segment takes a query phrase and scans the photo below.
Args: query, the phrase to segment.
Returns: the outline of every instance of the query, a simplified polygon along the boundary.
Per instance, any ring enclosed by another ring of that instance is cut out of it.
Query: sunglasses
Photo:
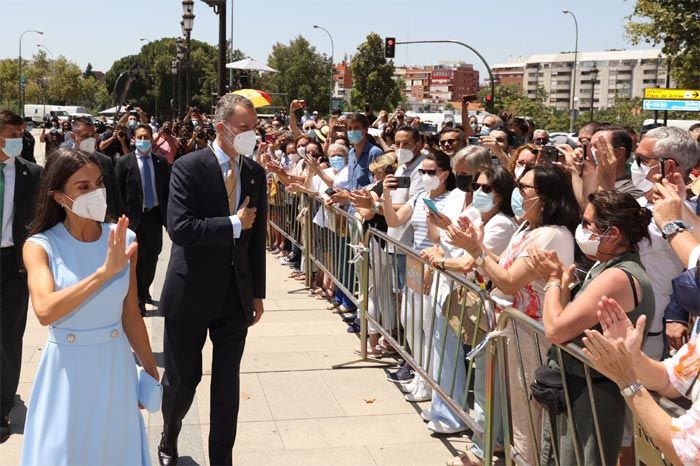
[[[445,144],[454,145],[456,141],[457,143],[457,139],[447,139],[439,141],[439,145],[447,145]]]
[[[471,183],[472,191],[476,191],[479,189],[483,190],[481,191],[487,194],[491,193],[493,188],[490,184],[483,184],[476,182]]]
[[[420,169],[419,167],[418,172],[419,174],[423,175],[427,174],[428,175],[435,175],[437,174],[437,170],[433,169],[434,170],[430,170]]]

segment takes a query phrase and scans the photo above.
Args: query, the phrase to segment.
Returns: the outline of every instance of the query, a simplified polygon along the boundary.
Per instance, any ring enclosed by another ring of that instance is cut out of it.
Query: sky
[[[352,54],[370,32],[396,37],[397,41],[450,39],[465,42],[477,49],[490,64],[506,62],[525,55],[573,51],[575,35],[573,19],[561,11],[567,8],[576,14],[579,25],[579,51],[596,51],[611,49],[649,48],[648,43],[634,47],[626,40],[624,32],[625,18],[634,8],[634,0],[365,0],[330,2],[313,0],[228,0],[227,38],[230,36],[230,6],[233,1],[233,45],[256,60],[266,62],[274,43],[286,43],[301,34],[321,53],[330,54],[330,40],[326,33],[312,26],[317,24],[329,30],[334,39],[334,59],[337,64],[347,54]],[[94,70],[107,71],[114,61],[126,55],[138,53],[145,40],[180,36],[181,0],[1,0],[3,24],[0,34],[0,58],[17,57],[19,36],[28,28],[43,31],[43,35],[27,33],[22,41],[22,56],[27,57],[37,52],[37,44],[44,44],[54,56],[63,55],[83,68],[91,61]],[[486,70],[469,50],[453,44],[422,44],[418,45],[397,45],[395,62],[398,66],[435,64],[439,60],[460,60],[475,64],[484,80]],[[193,38],[214,44],[218,44],[218,16],[201,0],[195,0]]]

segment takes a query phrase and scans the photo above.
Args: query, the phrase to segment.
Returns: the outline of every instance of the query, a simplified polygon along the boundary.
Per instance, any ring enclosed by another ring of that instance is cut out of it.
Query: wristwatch
[[[482,252],[475,260],[475,265],[478,267],[482,266],[484,263],[487,256],[485,251],[482,250]]]
[[[674,220],[664,224],[661,229],[662,234],[663,238],[668,240],[674,235],[679,232],[686,231],[690,229],[689,225],[688,225],[681,220]]]
[[[643,386],[644,385],[640,382],[636,382],[620,390],[621,395],[625,398],[629,398],[633,396],[640,391]]]

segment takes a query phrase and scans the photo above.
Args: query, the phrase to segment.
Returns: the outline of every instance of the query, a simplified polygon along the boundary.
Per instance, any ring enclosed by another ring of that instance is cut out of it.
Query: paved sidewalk
[[[467,438],[437,438],[431,435],[418,414],[428,403],[412,404],[405,402],[399,388],[387,381],[385,369],[369,367],[333,370],[330,365],[356,359],[353,350],[360,345],[356,335],[345,333],[346,326],[337,315],[327,310],[327,302],[308,297],[300,282],[287,278],[290,270],[268,257],[268,298],[265,303],[266,311],[261,323],[251,329],[248,335],[241,373],[241,402],[237,440],[234,452],[235,464],[244,466],[388,465],[443,465],[445,460],[464,448]],[[46,329],[39,325],[31,309],[24,341],[24,351],[18,403],[12,414],[15,432],[7,443],[0,447],[0,465],[15,465],[19,463],[25,407],[46,337]],[[180,465],[208,465],[206,444],[209,428],[209,397],[211,346],[208,341],[204,353],[204,374],[194,402],[185,420],[179,443]],[[154,316],[146,319],[152,344],[158,363],[162,366],[163,318]],[[149,415],[145,413],[153,464],[157,465],[156,449],[160,436],[162,421],[160,413]],[[153,296],[159,296],[171,245],[167,238],[160,258]]]

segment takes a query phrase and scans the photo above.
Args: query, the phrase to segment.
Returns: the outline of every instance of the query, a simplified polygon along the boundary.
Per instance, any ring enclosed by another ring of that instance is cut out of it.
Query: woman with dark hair
[[[460,218],[459,225],[448,228],[453,244],[466,250],[484,275],[492,282],[494,288],[491,293],[497,312],[508,307],[516,308],[535,320],[541,320],[546,281],[535,276],[532,261],[528,259],[530,246],[537,246],[542,249],[555,251],[566,268],[574,263],[574,243],[573,232],[580,221],[580,212],[574,194],[571,182],[567,175],[557,166],[529,166],[517,182],[511,197],[511,206],[514,214],[522,223],[511,239],[504,252],[498,255],[484,246],[476,227],[464,218]],[[527,403],[530,403],[535,427],[540,425],[542,408],[536,402],[516,397],[510,401],[514,444],[516,450],[528,464],[535,464],[540,433],[537,427],[530,433]],[[521,331],[518,344],[523,357],[526,380],[521,380],[517,352],[508,352],[508,374],[510,387],[530,386],[536,367],[538,342],[529,334]],[[476,448],[468,452],[464,460],[469,464],[479,464],[484,454]],[[546,342],[539,340],[539,347],[543,354],[548,348]],[[496,399],[495,413],[500,413],[500,400]],[[509,344],[515,344],[511,332],[508,336]]]
[[[654,298],[650,280],[642,265],[638,250],[638,242],[650,239],[648,227],[652,217],[650,211],[641,207],[630,194],[613,191],[599,191],[591,194],[581,223],[577,227],[575,238],[581,250],[588,258],[596,261],[573,299],[569,287],[574,281],[575,266],[564,267],[554,251],[543,251],[534,245],[529,251],[530,261],[539,278],[547,281],[542,320],[548,340],[557,344],[575,342],[582,346],[582,339],[586,330],[593,328],[601,330],[598,324],[597,303],[605,296],[617,301],[634,325],[641,315],[651,318],[654,312]],[[563,368],[566,373],[573,411],[556,415],[554,430],[545,433],[542,458],[544,464],[555,464],[551,443],[556,441],[560,464],[575,464],[577,459],[572,436],[567,430],[568,423],[573,422],[585,464],[599,464],[601,454],[596,437],[591,401],[585,386],[585,374],[583,364],[566,353],[562,353]],[[592,370],[592,388],[598,418],[606,421],[599,423],[605,464],[612,464],[618,459],[625,420],[625,402],[615,382]],[[548,366],[559,369],[556,353],[550,350]]]
[[[451,396],[459,404],[463,403],[466,387],[467,365],[454,361],[465,361],[465,352],[461,343],[471,344],[475,329],[470,319],[463,319],[462,327],[452,325],[459,320],[462,306],[456,292],[452,294],[453,282],[441,274],[436,293],[442,312],[437,312],[434,326],[433,375]],[[480,219],[479,225],[483,225],[483,245],[497,255],[503,252],[517,229],[511,206],[511,196],[515,183],[511,174],[501,166],[485,166],[475,171],[475,181],[471,183],[470,206],[461,214],[470,218]],[[444,231],[434,240],[438,245],[431,253],[425,254],[435,268],[468,275],[470,279],[477,280],[472,272],[476,266],[474,258],[466,254],[464,250],[451,244],[449,231]],[[453,433],[466,430],[467,426],[458,416],[451,411],[443,399],[434,392],[431,407],[420,414],[429,421],[428,428],[440,433]],[[478,422],[482,422],[485,409],[485,353],[480,353],[475,359],[476,369],[474,384],[475,403],[474,410]],[[437,371],[442,366],[442,375]],[[450,324],[446,329],[445,320]]]
[[[399,227],[410,222],[414,232],[411,247],[417,253],[433,246],[428,234],[428,204],[434,205],[438,211],[443,212],[450,192],[457,187],[449,156],[443,152],[431,152],[422,162],[418,171],[422,178],[422,185],[425,190],[414,196],[396,211],[393,206],[391,194],[397,187],[396,177],[388,174],[383,181],[383,213],[388,227]],[[401,321],[408,335],[408,341],[415,358],[424,368],[428,360],[428,346],[432,333],[431,324],[433,320],[433,298],[426,291],[406,286],[401,307]],[[416,375],[418,379],[414,386],[414,391],[406,397],[407,401],[428,401],[431,397],[431,391],[426,381]],[[408,270],[412,267],[407,267],[407,274],[422,274],[424,270]]]
[[[92,154],[72,149],[57,149],[45,167],[39,191],[36,215],[23,254],[33,308],[41,324],[49,327],[49,334],[35,378],[25,424],[22,465],[59,464],[151,464],[144,422],[139,410],[137,374],[132,349],[147,373],[155,379],[159,377],[145,325],[138,308],[136,284],[137,243],[125,217],[121,217],[116,225],[105,223],[106,202],[100,167]]]

